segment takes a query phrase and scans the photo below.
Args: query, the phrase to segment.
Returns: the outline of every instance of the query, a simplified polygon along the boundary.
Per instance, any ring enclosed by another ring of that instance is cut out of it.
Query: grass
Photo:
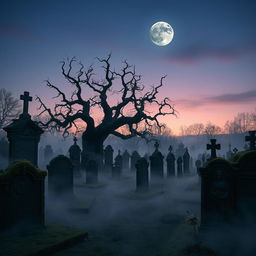
[[[88,236],[87,232],[86,232],[72,228],[59,225],[48,225],[43,229],[36,231],[32,231],[28,233],[20,235],[12,235],[1,237],[0,254],[6,256],[36,256],[47,255],[71,246],[78,242],[80,242],[87,238]]]

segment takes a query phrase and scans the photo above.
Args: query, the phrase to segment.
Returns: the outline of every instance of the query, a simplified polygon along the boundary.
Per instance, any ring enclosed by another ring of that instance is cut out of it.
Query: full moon
[[[169,24],[165,22],[161,21],[152,25],[150,31],[150,37],[153,43],[159,46],[164,46],[169,44],[172,40],[174,35],[174,31],[170,24]]]

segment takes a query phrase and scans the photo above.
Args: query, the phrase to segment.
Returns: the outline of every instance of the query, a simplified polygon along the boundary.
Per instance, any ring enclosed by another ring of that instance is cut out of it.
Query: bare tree
[[[49,118],[47,122],[39,122],[42,127],[52,129],[63,130],[63,135],[67,136],[72,129],[78,130],[82,128],[82,146],[84,152],[92,152],[102,156],[103,148],[103,143],[109,135],[114,135],[123,139],[128,139],[137,136],[146,138],[150,133],[150,129],[154,123],[159,127],[163,127],[158,118],[162,116],[175,115],[175,111],[167,97],[160,101],[157,98],[159,90],[163,85],[163,81],[166,76],[161,77],[160,82],[157,86],[153,86],[150,90],[145,92],[144,87],[141,83],[141,76],[136,74],[135,66],[131,66],[125,61],[122,70],[117,72],[110,66],[110,55],[106,58],[96,59],[102,64],[104,79],[97,79],[92,66],[85,70],[83,63],[79,63],[73,58],[69,61],[63,62],[61,67],[62,73],[67,82],[75,88],[70,97],[59,88],[48,80],[46,82],[46,86],[57,92],[57,96],[62,102],[56,103],[53,109],[48,108],[40,97],[36,97],[40,104],[41,113],[39,115],[47,114]],[[119,130],[127,125],[128,132],[124,134]],[[74,74],[74,64],[79,65],[78,72]]]
[[[196,135],[195,136],[203,134],[205,130],[204,125],[205,124],[199,123],[195,123],[188,126],[189,127],[183,126],[181,128],[181,132],[182,136],[192,135]]]
[[[0,129],[9,124],[11,120],[16,118],[19,116],[20,112],[20,107],[18,99],[14,98],[11,92],[7,91],[3,88],[1,88],[0,91]]]
[[[218,125],[213,124],[210,122],[208,122],[205,127],[205,135],[206,133],[209,138],[214,138],[215,136],[216,135],[221,133],[222,131],[221,127],[217,126]]]
[[[244,133],[250,130],[255,130],[256,128],[256,120],[255,115],[256,117],[256,111],[252,112],[246,112],[238,113],[234,118],[234,119],[225,123],[225,132],[230,134],[243,133]]]

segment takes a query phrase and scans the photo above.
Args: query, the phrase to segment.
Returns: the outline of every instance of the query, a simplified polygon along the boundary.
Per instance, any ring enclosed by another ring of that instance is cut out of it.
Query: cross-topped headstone
[[[23,111],[22,116],[26,116],[30,115],[28,113],[29,101],[32,101],[32,97],[30,95],[29,97],[29,92],[25,91],[23,95],[20,95],[20,100],[23,100]]]
[[[256,149],[255,145],[256,141],[256,131],[249,131],[249,136],[247,136],[245,137],[245,141],[249,141],[250,143],[250,150],[254,150]]]
[[[154,145],[154,146],[156,150],[157,152],[160,144],[159,144],[157,140]]]
[[[216,150],[220,150],[221,148],[220,144],[216,144],[216,139],[211,139],[210,142],[211,140],[211,144],[207,144],[207,150],[209,150],[210,148],[211,152],[211,158],[209,159],[213,159],[217,157],[216,154]]]
[[[73,140],[75,145],[77,145],[77,138],[75,136]]]

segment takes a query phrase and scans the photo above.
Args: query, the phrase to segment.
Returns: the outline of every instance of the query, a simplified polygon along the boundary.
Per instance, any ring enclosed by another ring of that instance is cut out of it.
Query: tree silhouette
[[[82,63],[78,62],[73,58],[67,61],[63,61],[61,66],[62,74],[69,84],[71,84],[75,89],[69,98],[68,96],[55,85],[48,80],[46,81],[46,85],[57,92],[57,96],[62,102],[56,103],[53,109],[47,107],[40,97],[37,96],[40,106],[41,111],[39,116],[47,114],[46,122],[38,121],[42,127],[55,130],[63,130],[63,135],[67,136],[72,128],[76,128],[77,132],[82,122],[82,145],[84,155],[89,152],[102,155],[103,151],[103,143],[110,134],[124,139],[128,139],[135,136],[147,138],[150,134],[150,127],[155,124],[161,129],[162,125],[159,121],[159,117],[169,115],[175,115],[175,111],[167,97],[160,101],[157,98],[160,89],[163,85],[163,81],[166,76],[161,77],[160,82],[157,86],[153,86],[149,91],[145,92],[144,87],[141,83],[141,76],[136,74],[135,66],[130,66],[126,60],[120,72],[116,72],[111,66],[110,62],[111,54],[106,58],[97,58],[103,69],[104,79],[97,79],[92,65],[87,70]],[[77,74],[73,72],[75,64],[79,66]],[[121,131],[125,127],[126,133]],[[118,97],[119,101],[114,103]],[[86,91],[88,88],[92,92]],[[94,96],[87,96],[92,94]]]
[[[19,100],[13,97],[12,93],[3,88],[1,88],[0,91],[0,129],[9,124],[11,120],[16,118],[18,117],[20,113],[20,109]]]

